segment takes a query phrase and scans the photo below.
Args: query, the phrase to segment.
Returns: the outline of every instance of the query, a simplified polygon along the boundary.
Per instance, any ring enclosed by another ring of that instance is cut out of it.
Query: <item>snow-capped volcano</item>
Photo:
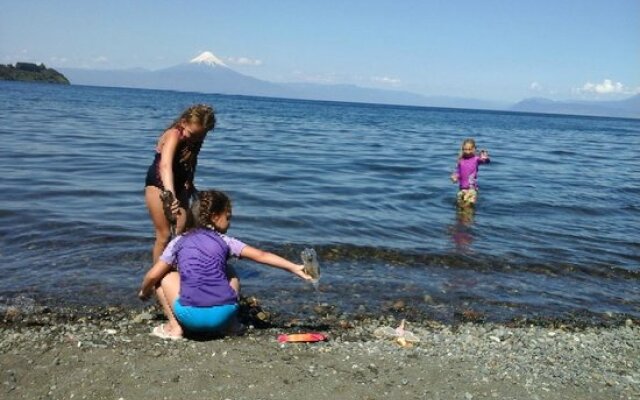
[[[189,61],[190,63],[195,64],[202,64],[212,66],[219,66],[228,67],[224,63],[210,51],[205,51],[198,56]]]

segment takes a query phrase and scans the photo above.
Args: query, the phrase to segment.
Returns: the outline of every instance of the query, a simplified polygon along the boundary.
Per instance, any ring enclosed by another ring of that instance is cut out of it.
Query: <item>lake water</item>
[[[517,318],[566,318],[579,315],[594,319],[623,315],[640,318],[640,120],[633,120],[289,100],[160,91],[0,82],[1,150],[0,209],[0,304],[32,300],[52,304],[122,304],[140,307],[135,292],[150,263],[153,232],[143,198],[144,179],[158,135],[186,106],[202,101],[216,107],[218,124],[200,152],[196,183],[199,189],[214,188],[226,191],[232,198],[235,214],[229,234],[251,244],[300,262],[300,250],[315,247],[322,267],[320,291],[282,271],[241,260],[236,262],[245,294],[257,294],[274,312],[308,314],[319,301],[348,315],[360,313],[387,314],[401,299],[406,308],[437,319],[450,320],[463,310],[474,310],[495,321]],[[476,213],[460,215],[454,205],[457,188],[449,179],[462,139],[472,135],[480,147],[488,149],[493,162],[480,168],[480,193]]]

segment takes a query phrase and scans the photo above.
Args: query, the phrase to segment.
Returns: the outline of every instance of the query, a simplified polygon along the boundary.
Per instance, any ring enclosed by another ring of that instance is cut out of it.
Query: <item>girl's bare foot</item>
[[[175,332],[175,329],[171,330],[170,324],[164,324],[155,327],[152,331],[151,335],[164,339],[173,340],[179,340],[183,338],[181,329],[180,332]]]

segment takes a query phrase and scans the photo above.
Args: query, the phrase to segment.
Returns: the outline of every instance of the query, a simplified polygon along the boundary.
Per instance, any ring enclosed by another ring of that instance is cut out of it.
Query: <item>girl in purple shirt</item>
[[[478,156],[476,153],[476,144],[473,138],[468,138],[463,141],[460,154],[457,162],[456,169],[451,176],[451,181],[459,183],[459,191],[457,195],[457,203],[460,208],[465,208],[472,207],[476,204],[478,187],[477,180],[479,165],[491,162],[487,150],[482,150]]]
[[[238,299],[240,288],[239,281],[232,267],[227,264],[229,257],[247,258],[260,263],[285,270],[306,280],[311,280],[311,277],[303,272],[304,266],[293,263],[277,255],[249,246],[238,240],[225,235],[229,227],[232,215],[231,202],[225,193],[213,190],[198,193],[198,199],[191,208],[195,227],[171,241],[155,264],[144,277],[138,296],[143,300],[149,298],[154,291],[169,322],[153,329],[152,334],[165,339],[180,339],[185,331],[201,333],[222,333],[234,323],[238,308]]]

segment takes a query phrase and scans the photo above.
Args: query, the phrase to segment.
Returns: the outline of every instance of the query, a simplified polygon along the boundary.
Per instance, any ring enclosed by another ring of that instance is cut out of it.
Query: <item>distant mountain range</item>
[[[60,68],[73,84],[99,86],[156,89],[240,95],[260,96],[299,99],[356,102],[458,108],[491,109],[503,109],[510,104],[482,100],[440,96],[428,97],[405,91],[368,88],[352,85],[342,85],[302,83],[274,83],[254,78],[235,71],[210,52],[205,52],[188,62],[164,69],[153,71],[139,68],[114,70],[98,70],[71,68]]]
[[[188,62],[164,69],[153,71],[139,68],[120,70],[96,70],[69,68],[59,68],[73,84],[99,86],[157,89],[209,93],[317,100],[372,103],[470,109],[507,110],[530,112],[573,114],[640,118],[640,109],[637,98],[618,102],[604,102],[580,103],[558,102],[542,99],[527,99],[515,105],[498,102],[475,99],[441,96],[425,96],[405,91],[368,88],[352,85],[335,85],[304,83],[273,83],[248,76],[235,71],[210,52],[205,52]]]
[[[539,113],[562,114],[597,116],[622,117],[629,118],[640,118],[640,95],[635,95],[627,99],[615,101],[555,101],[543,98],[534,98],[526,99],[514,105],[510,110],[514,111]]]

